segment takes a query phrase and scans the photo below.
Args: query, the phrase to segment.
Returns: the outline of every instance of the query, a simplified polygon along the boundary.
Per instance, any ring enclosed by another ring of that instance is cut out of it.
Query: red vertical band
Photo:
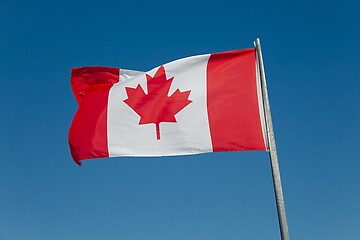
[[[108,157],[107,119],[108,99],[109,91],[113,84],[119,81],[119,69],[102,67],[86,67],[82,68],[73,69],[72,72],[71,82],[74,94],[79,104],[79,107],[75,115],[69,131],[69,143],[72,156],[74,160],[77,164],[81,165],[81,160],[96,158]]]
[[[214,152],[225,151],[262,150],[266,149],[263,136],[259,111],[256,81],[256,60],[255,49],[240,50],[213,54],[210,57],[207,68],[207,105],[212,144]]]

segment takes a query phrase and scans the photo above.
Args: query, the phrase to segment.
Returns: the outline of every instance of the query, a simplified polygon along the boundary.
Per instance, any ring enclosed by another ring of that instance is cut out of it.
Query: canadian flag
[[[105,67],[84,67],[72,69],[71,83],[74,94],[79,106],[69,130],[69,143],[72,156],[75,162],[80,165],[82,160],[120,156],[163,156],[194,154],[210,152],[258,150],[267,150],[267,143],[261,89],[255,48],[220,53],[200,55],[177,60],[145,72]]]

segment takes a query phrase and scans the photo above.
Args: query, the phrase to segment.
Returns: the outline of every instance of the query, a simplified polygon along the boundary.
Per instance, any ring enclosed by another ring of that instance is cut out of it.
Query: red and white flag
[[[261,90],[255,49],[246,49],[219,53],[202,55],[184,58],[163,65],[146,72],[104,67],[84,67],[72,69],[71,83],[74,94],[79,106],[69,130],[69,142],[72,156],[75,162],[80,165],[82,160],[120,156],[163,156],[195,154],[209,152],[259,150],[267,150],[267,143]]]

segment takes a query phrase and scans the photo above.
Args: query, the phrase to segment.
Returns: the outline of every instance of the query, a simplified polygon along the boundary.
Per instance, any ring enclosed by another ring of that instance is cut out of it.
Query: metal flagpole
[[[258,37],[254,43],[256,49],[260,73],[261,86],[265,116],[266,125],[269,148],[269,152],[272,172],[273,182],[276,200],[278,216],[279,223],[280,227],[281,237],[282,240],[289,240],[288,226],[287,224],[285,208],[280,175],[280,171],[279,167],[273,128],[270,107],[268,96],[268,91],[267,91],[265,74],[263,61],[260,42]]]

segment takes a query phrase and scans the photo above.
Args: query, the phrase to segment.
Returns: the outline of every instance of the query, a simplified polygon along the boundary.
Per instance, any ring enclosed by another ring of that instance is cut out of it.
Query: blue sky
[[[148,158],[117,158],[88,161],[80,168],[71,159],[67,141],[67,132],[77,107],[70,86],[70,67],[101,65],[145,71],[170,61],[192,55],[252,47],[256,36],[261,38],[288,220],[291,239],[360,239],[360,160],[358,150],[360,146],[359,108],[360,68],[359,56],[360,52],[360,2],[355,0],[337,1],[246,1],[180,1],[176,2],[162,1],[33,1],[1,0],[0,6],[0,101],[2,108],[0,120],[0,240],[37,239],[124,239],[128,240],[233,239],[280,239],[268,153],[262,152],[219,153],[180,157]]]

